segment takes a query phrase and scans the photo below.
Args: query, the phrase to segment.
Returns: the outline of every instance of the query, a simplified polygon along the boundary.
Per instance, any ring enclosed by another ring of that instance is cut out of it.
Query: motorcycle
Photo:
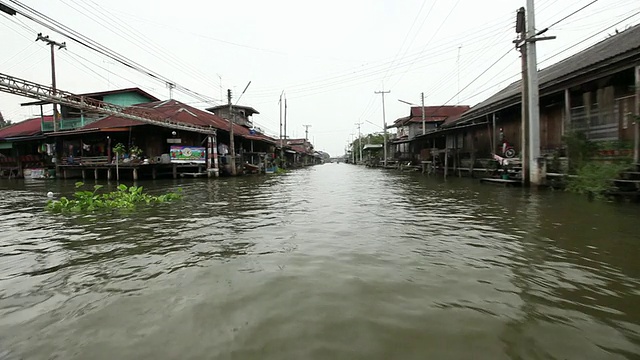
[[[501,127],[500,132],[500,136],[502,143],[502,155],[507,158],[514,158],[516,155],[516,150],[506,139],[503,132],[503,130]]]

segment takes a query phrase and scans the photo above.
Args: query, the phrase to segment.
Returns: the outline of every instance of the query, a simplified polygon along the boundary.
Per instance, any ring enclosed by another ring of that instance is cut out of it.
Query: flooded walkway
[[[183,187],[185,200],[141,209],[134,213],[64,217],[42,212],[48,190],[60,195],[73,193],[73,182],[0,180],[0,359],[543,359],[631,359],[640,357],[640,245],[638,205],[599,203],[561,192],[533,192],[480,185],[468,179],[442,179],[339,164],[327,164],[276,176],[210,180],[190,179],[141,183],[152,192]]]

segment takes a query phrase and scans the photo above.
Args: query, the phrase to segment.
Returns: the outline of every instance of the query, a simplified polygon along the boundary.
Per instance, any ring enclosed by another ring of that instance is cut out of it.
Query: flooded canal
[[[128,214],[63,217],[42,212],[48,190],[60,195],[73,192],[73,181],[64,182],[0,180],[0,359],[557,359],[631,359],[640,357],[640,211],[636,205],[599,203],[561,192],[533,192],[476,184],[468,179],[443,179],[337,164],[326,164],[278,176],[207,180],[184,179],[141,183],[153,193],[182,186],[186,198],[175,203],[158,205]]]

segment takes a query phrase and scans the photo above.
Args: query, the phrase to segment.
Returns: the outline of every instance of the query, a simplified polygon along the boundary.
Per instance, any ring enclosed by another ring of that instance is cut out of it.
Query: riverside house
[[[218,148],[228,150],[230,122],[214,113],[198,109],[174,100],[161,101],[137,88],[80,95],[126,107],[123,111],[159,119],[153,124],[113,115],[109,116],[96,112],[88,112],[62,106],[57,125],[59,130],[54,132],[53,119],[44,117],[17,124],[14,130],[27,126],[32,132],[18,139],[14,137],[0,138],[0,147],[20,149],[28,145],[34,147],[26,155],[35,155],[37,149],[46,149],[51,158],[38,162],[39,171],[55,167],[58,176],[65,177],[99,178],[103,177],[110,178],[114,176],[115,155],[111,149],[120,142],[126,148],[118,161],[119,168],[125,177],[155,177],[165,175],[176,177],[180,173],[204,175],[203,169],[211,167],[215,174],[230,172],[225,167],[228,161],[218,162]],[[240,174],[247,169],[255,170],[257,165],[272,157],[275,150],[275,140],[244,124],[233,124],[237,162]],[[47,105],[43,101],[23,105]],[[23,170],[24,165],[17,163],[12,166]],[[14,158],[6,155],[0,159]]]
[[[630,156],[637,137],[634,133],[634,117],[639,115],[640,79],[640,26],[635,26],[609,37],[590,47],[555,64],[539,70],[540,101],[540,143],[542,156],[561,157],[566,156],[566,145],[563,140],[563,136],[578,132],[585,134],[587,138],[599,144],[602,156],[619,155]],[[467,168],[480,158],[490,159],[493,153],[500,153],[500,133],[520,152],[522,141],[522,105],[521,81],[517,81],[463,113],[459,118],[415,137],[410,143],[415,144],[414,153],[433,147],[441,152],[446,152],[450,158],[449,163]],[[638,152],[636,144],[635,156],[637,161]]]

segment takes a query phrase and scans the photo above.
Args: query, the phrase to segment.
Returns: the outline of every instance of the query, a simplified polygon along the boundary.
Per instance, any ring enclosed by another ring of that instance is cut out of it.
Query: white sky
[[[237,97],[249,80],[253,82],[239,103],[255,107],[262,114],[254,116],[254,122],[269,134],[277,136],[279,132],[279,96],[284,89],[288,100],[288,136],[304,137],[303,124],[310,124],[309,137],[315,141],[316,148],[334,155],[342,154],[351,133],[357,133],[356,122],[363,122],[362,133],[380,131],[382,123],[382,101],[376,90],[392,90],[386,97],[386,123],[409,114],[409,105],[399,103],[399,99],[419,104],[421,91],[425,93],[425,105],[476,104],[519,77],[519,54],[514,50],[474,83],[470,83],[513,46],[515,13],[525,0],[340,0],[311,1],[289,0],[182,1],[148,0],[21,0],[26,4],[181,85],[220,100],[230,87]],[[164,100],[170,96],[164,84],[122,66],[19,15],[12,17],[0,13],[0,72],[44,84],[51,82],[48,46],[34,41],[38,32],[67,43],[69,49],[60,51],[56,59],[58,89],[78,93],[137,86]],[[639,14],[614,27],[609,27],[640,10],[639,0],[600,0],[550,29],[548,34],[559,38],[538,44],[539,67],[546,67],[626,27],[640,22]],[[593,0],[536,0],[536,27],[542,29]],[[19,107],[27,99],[0,92],[0,110],[8,120],[19,121],[39,113],[39,108]],[[174,92],[174,98],[201,108],[206,106],[189,96]],[[549,57],[584,39],[588,40],[545,61]],[[458,90],[468,85],[457,97]]]

